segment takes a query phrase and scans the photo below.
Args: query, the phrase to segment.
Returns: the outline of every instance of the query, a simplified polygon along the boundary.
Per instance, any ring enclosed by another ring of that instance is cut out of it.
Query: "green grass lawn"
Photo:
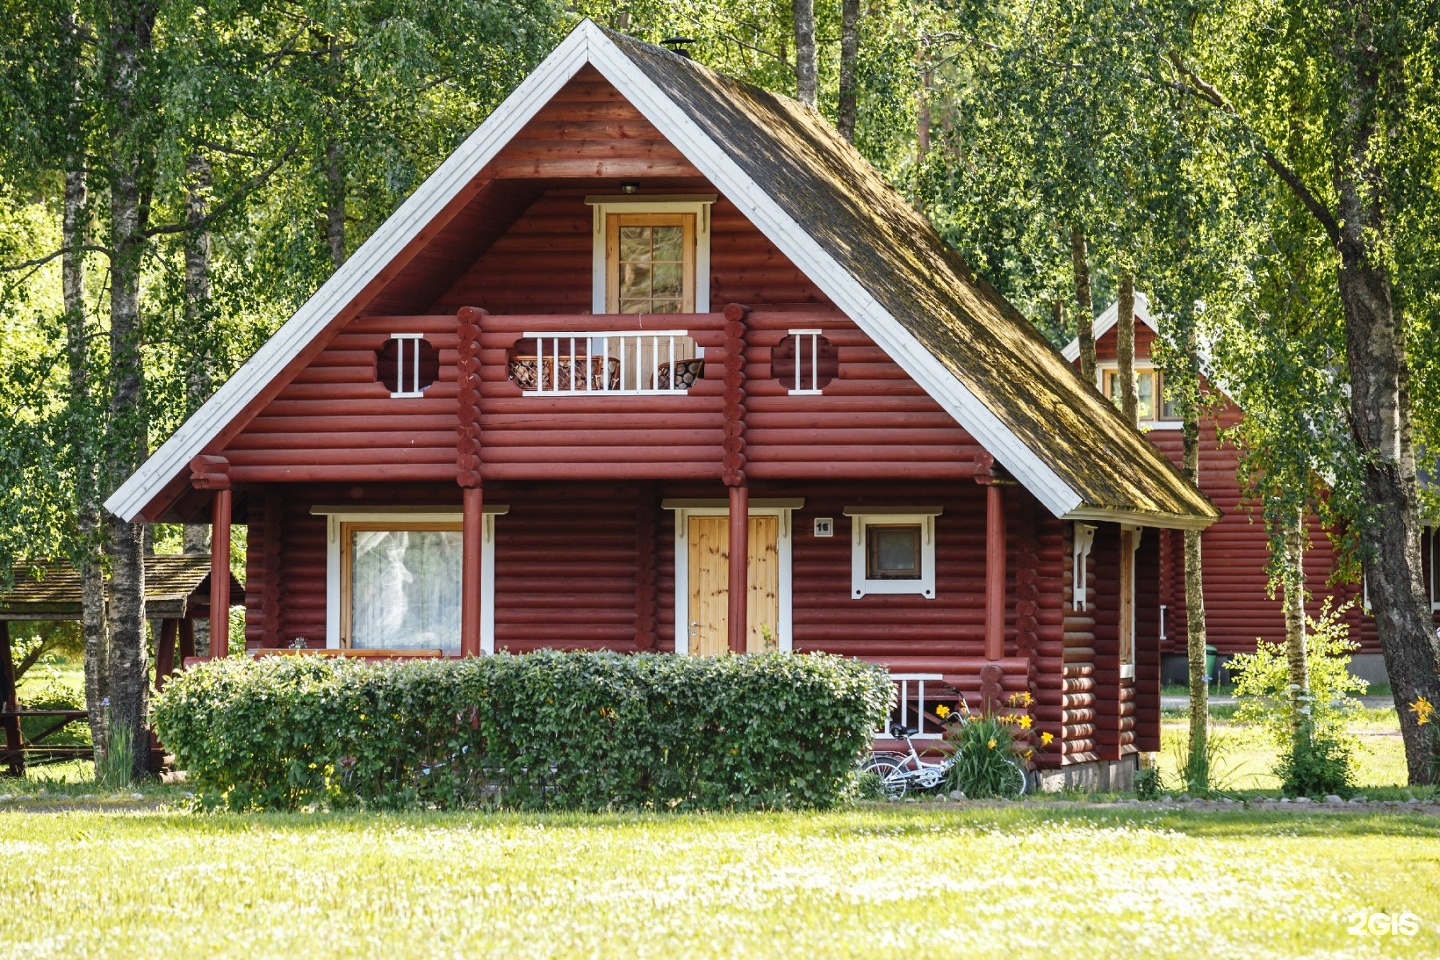
[[[1220,790],[1279,790],[1280,780],[1272,773],[1279,751],[1257,728],[1228,723],[1213,716],[1211,736],[1217,740],[1218,762],[1212,776],[1214,785]],[[1360,746],[1356,753],[1356,784],[1361,793],[1374,788],[1399,787],[1408,783],[1403,746],[1393,708],[1376,710],[1358,710],[1348,726],[1349,732],[1358,738]],[[1182,781],[1177,772],[1188,735],[1188,725],[1181,720],[1167,718],[1162,724],[1162,749],[1159,759],[1163,782],[1171,789],[1179,789]]]
[[[23,957],[513,957],[1206,957],[1420,957],[1440,955],[1440,818],[1415,814],[1211,812],[1023,803],[1004,807],[878,806],[831,813],[715,816],[322,815],[254,816],[153,813],[0,813],[0,955]],[[1413,937],[1351,935],[1356,913],[1418,914],[1423,928]]]

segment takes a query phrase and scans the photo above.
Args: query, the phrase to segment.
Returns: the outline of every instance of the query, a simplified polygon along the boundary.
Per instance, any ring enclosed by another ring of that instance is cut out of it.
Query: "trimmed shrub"
[[[377,663],[304,656],[208,662],[174,676],[153,704],[157,732],[204,802],[240,809],[291,809],[309,806],[440,807],[730,809],[831,806],[843,799],[852,782],[856,758],[888,713],[893,688],[883,667],[827,655],[773,655],[709,658],[544,651],[455,660]]]

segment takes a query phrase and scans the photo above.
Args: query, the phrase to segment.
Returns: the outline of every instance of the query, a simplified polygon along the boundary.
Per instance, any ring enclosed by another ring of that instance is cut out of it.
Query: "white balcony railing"
[[[938,693],[943,686],[941,674],[891,674],[891,679],[896,689],[896,705],[885,728],[874,733],[875,739],[890,739],[889,724],[897,722],[904,726],[915,726],[918,731],[911,739],[918,740],[933,740],[942,738],[943,732],[939,725],[926,715],[926,682],[933,682],[932,695]]]
[[[596,394],[635,395],[684,393],[704,375],[703,351],[685,331],[547,333],[524,333],[525,347],[511,353],[509,375],[527,395],[587,395]]]

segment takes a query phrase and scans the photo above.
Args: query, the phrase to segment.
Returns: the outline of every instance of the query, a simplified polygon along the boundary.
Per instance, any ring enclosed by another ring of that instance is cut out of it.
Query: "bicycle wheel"
[[[860,767],[862,773],[873,773],[879,777],[881,788],[887,800],[898,801],[905,797],[908,787],[908,776],[897,757],[880,754],[870,756]]]
[[[1023,765],[1017,761],[1007,759],[1006,763],[1008,768],[1005,782],[1001,786],[1002,795],[1007,798],[1017,798],[1025,794],[1029,788],[1029,775]]]

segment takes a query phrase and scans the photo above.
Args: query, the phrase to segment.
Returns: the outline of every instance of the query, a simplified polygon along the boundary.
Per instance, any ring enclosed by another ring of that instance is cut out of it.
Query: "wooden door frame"
[[[664,500],[661,507],[674,513],[675,590],[674,594],[675,654],[688,654],[688,630],[686,626],[689,604],[689,572],[688,523],[691,516],[729,517],[728,500],[718,498],[698,500]],[[747,517],[777,516],[778,594],[779,618],[776,628],[777,650],[783,653],[791,653],[793,628],[791,559],[792,555],[792,512],[803,507],[804,499],[750,499]]]

